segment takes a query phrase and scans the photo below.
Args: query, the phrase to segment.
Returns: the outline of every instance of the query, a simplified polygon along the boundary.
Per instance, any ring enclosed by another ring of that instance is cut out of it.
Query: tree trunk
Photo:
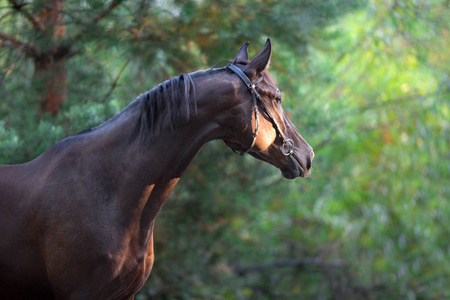
[[[35,71],[34,76],[36,80],[41,84],[40,107],[40,113],[48,113],[56,115],[67,96],[67,75],[66,62],[68,57],[66,55],[69,51],[59,44],[66,36],[66,28],[64,24],[63,14],[61,13],[64,8],[64,0],[51,0],[49,4],[42,9],[37,18],[48,41],[49,48],[40,50],[42,54],[34,58]]]
[[[72,50],[74,41],[76,41],[104,18],[113,10],[117,8],[124,0],[113,0],[90,21],[90,24],[86,23],[77,29],[79,30],[68,39],[66,33],[66,28],[64,20],[64,0],[46,0],[28,1],[9,0],[10,6],[13,10],[20,14],[31,23],[34,37],[29,40],[34,42],[27,42],[26,38],[23,40],[0,30],[0,47],[14,48],[23,53],[25,57],[33,59],[35,69],[34,76],[34,81],[40,85],[38,96],[39,110],[40,114],[47,113],[56,115],[67,96],[67,68],[66,64],[69,59],[80,52]],[[34,9],[27,9],[30,4],[38,11],[36,15],[33,14]],[[0,17],[0,20],[12,13],[8,12]]]
[[[48,62],[50,63],[35,62],[35,72],[34,74],[35,80],[41,84],[40,105],[40,114],[45,113],[49,113],[56,116],[63,102],[67,96],[67,84],[66,63],[66,59],[61,59],[63,60]]]

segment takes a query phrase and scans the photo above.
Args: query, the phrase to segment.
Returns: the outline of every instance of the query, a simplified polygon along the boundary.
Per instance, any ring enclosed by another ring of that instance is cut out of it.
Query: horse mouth
[[[286,169],[281,169],[281,172],[284,177],[288,179],[294,179],[298,177],[307,177],[310,173],[310,169],[306,169],[302,164],[298,154],[294,151],[295,152],[291,155],[287,157],[287,162],[288,164]]]

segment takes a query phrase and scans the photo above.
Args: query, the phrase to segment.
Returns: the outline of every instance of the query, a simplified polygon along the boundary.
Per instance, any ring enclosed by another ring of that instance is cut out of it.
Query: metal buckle
[[[286,139],[288,140],[283,141],[282,151],[283,155],[287,156],[291,156],[294,152],[294,142],[290,139]],[[291,145],[290,150],[286,152],[284,151],[286,144],[287,144],[290,143]]]

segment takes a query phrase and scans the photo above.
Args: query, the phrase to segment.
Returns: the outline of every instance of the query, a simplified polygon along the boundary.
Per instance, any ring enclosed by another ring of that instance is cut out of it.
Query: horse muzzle
[[[287,156],[287,168],[281,169],[281,172],[284,177],[288,179],[294,179],[298,177],[306,177],[310,175],[312,166],[312,161],[314,158],[314,153],[311,147],[308,154],[303,157],[294,149],[291,154]]]

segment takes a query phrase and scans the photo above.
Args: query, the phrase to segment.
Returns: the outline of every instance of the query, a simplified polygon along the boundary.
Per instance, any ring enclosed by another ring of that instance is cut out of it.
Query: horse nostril
[[[307,157],[306,162],[306,166],[307,170],[311,169],[312,165],[312,161],[314,158],[314,153],[312,149],[311,148],[310,156]]]

